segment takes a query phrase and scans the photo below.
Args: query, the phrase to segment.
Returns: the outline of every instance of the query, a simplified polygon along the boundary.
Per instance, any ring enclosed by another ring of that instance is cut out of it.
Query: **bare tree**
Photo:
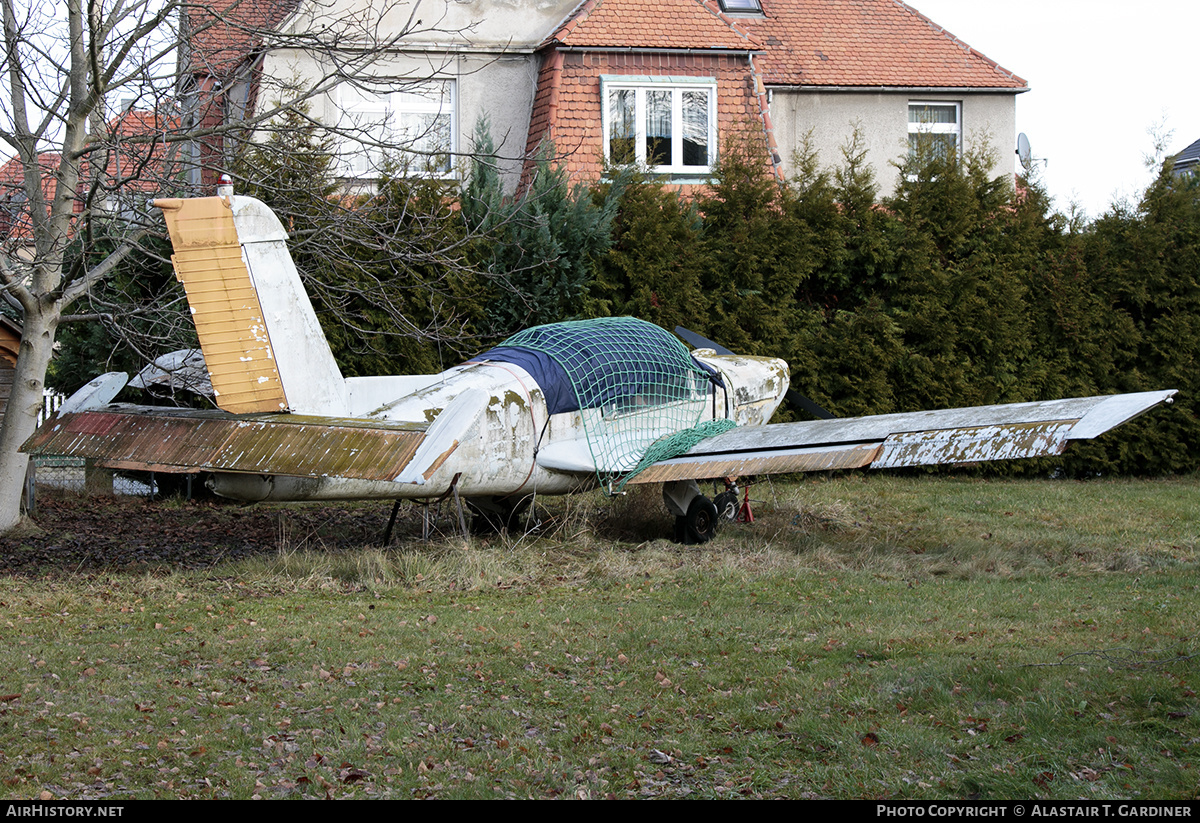
[[[342,83],[371,78],[371,63],[418,29],[432,30],[403,8],[386,9],[369,0],[346,14],[313,1],[213,0],[197,5],[178,0],[68,0],[63,4],[2,0],[5,90],[0,95],[0,139],[13,155],[1,180],[0,294],[19,316],[23,332],[12,392],[0,433],[0,533],[19,522],[21,483],[28,459],[18,449],[34,430],[57,332],[72,306],[96,292],[130,257],[144,252],[147,238],[161,234],[159,217],[146,207],[148,196],[179,193],[218,174],[236,137],[265,129]],[[262,56],[280,48],[308,55],[311,70],[299,87],[265,90],[257,84]]]

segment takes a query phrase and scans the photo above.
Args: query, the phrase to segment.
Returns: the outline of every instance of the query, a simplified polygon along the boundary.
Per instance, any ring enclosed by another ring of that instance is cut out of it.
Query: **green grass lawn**
[[[1196,799],[1200,754],[1198,546],[1200,542],[1200,478],[1073,482],[855,476],[753,486],[757,523],[730,527],[704,547],[674,546],[655,494],[634,495],[609,506],[593,497],[552,501],[540,535],[346,548],[289,529],[289,510],[279,506],[279,551],[256,559],[214,562],[207,570],[183,572],[161,567],[0,578],[0,795],[8,798],[299,797],[727,797]]]

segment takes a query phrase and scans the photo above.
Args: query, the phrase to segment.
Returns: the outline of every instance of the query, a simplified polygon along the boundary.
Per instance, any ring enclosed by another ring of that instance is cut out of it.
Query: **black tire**
[[[688,544],[702,544],[710,540],[715,535],[718,521],[718,514],[717,509],[713,502],[701,495],[694,498],[689,505],[685,521]]]
[[[731,523],[736,521],[740,505],[738,497],[736,493],[732,491],[724,491],[716,496],[712,501],[718,513],[718,520],[722,523]]]

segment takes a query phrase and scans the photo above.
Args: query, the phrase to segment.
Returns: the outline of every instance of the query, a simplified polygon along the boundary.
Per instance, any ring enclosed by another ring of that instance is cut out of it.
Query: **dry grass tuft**
[[[244,573],[285,579],[292,585],[381,589],[393,587],[456,591],[514,587],[626,582],[645,577],[687,578],[695,575],[742,578],[773,574],[865,572],[887,579],[1010,579],[1054,573],[1098,574],[1196,566],[1198,558],[1195,528],[1146,529],[1147,504],[1136,499],[1143,488],[1120,483],[1064,486],[1057,482],[987,482],[877,476],[756,485],[751,491],[756,522],[723,525],[714,540],[700,546],[679,546],[667,540],[673,525],[656,486],[636,487],[612,501],[599,493],[538,500],[524,530],[464,538],[443,511],[442,525],[449,536],[429,541],[418,540],[420,513],[406,512],[408,536],[389,548],[333,546],[307,526],[301,532],[280,517],[277,554]],[[1155,489],[1154,506],[1168,506],[1175,521],[1192,516],[1174,509],[1176,492],[1185,497],[1194,489],[1184,480],[1179,488]],[[1092,512],[1097,499],[1107,505]]]

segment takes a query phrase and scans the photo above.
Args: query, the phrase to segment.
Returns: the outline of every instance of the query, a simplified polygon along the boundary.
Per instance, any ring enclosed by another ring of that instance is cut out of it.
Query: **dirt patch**
[[[392,505],[388,503],[363,504],[270,506],[213,501],[152,501],[140,498],[65,496],[40,496],[34,526],[0,538],[0,574],[41,576],[99,570],[134,570],[152,568],[203,569],[227,560],[277,552],[282,543],[313,549],[342,550],[380,542]]]

